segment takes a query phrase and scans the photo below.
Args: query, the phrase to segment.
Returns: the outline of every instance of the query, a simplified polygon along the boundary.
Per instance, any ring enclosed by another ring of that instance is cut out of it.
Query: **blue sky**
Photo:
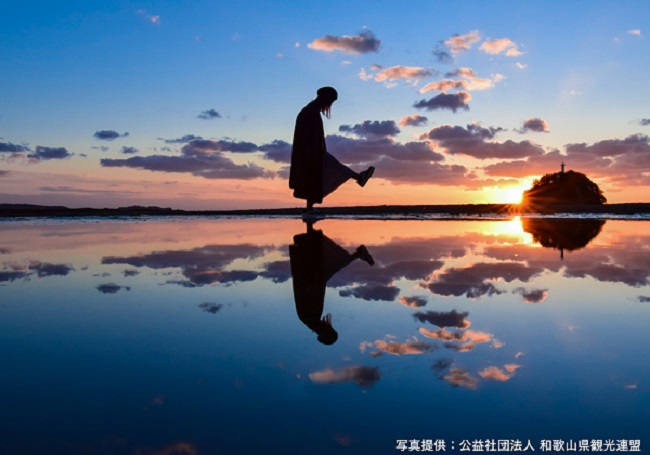
[[[323,84],[336,87],[340,96],[325,126],[330,150],[353,167],[379,164],[375,180],[362,191],[349,184],[327,200],[328,205],[371,204],[400,201],[418,203],[506,202],[543,173],[558,171],[561,160],[599,182],[610,202],[650,201],[649,88],[643,83],[650,64],[646,25],[650,19],[650,5],[643,1],[615,2],[446,2],[221,2],[195,1],[155,2],[25,2],[7,4],[0,19],[0,201],[102,206],[156,203],[183,208],[302,205],[286,189],[286,156],[297,112]],[[237,173],[190,173],[184,167],[147,170],[130,157],[157,164],[156,157],[196,158],[197,149],[232,167],[253,165],[260,177]],[[398,155],[408,142],[430,151],[419,164]],[[362,129],[365,121],[397,125],[399,133],[377,135]],[[284,159],[272,159],[258,147],[284,140]],[[400,126],[401,119],[416,114],[428,119],[418,126]],[[446,104],[427,109],[415,105],[445,94]],[[242,153],[225,144],[253,143],[255,148]],[[424,89],[443,81],[455,82],[455,88]],[[360,125],[355,134],[338,131],[341,125]],[[100,131],[116,132],[114,140],[97,139]],[[477,142],[465,150],[460,134]],[[456,135],[453,143],[439,140],[445,132]],[[189,142],[191,137],[214,141],[208,145]],[[376,163],[365,151],[377,149]],[[350,43],[366,46],[355,50]]]

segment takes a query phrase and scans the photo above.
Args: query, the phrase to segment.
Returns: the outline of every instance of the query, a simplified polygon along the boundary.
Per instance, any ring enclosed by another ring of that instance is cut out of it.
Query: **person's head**
[[[330,113],[331,105],[338,99],[338,94],[336,90],[332,87],[326,86],[327,87],[322,87],[317,90],[317,96],[316,100],[320,107],[321,112],[328,118],[330,118]]]

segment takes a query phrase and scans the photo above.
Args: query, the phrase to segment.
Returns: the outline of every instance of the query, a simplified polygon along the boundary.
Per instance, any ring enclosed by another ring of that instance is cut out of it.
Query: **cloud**
[[[454,62],[454,58],[452,54],[445,48],[443,42],[440,42],[432,52],[432,53],[438,62],[444,64],[450,64]]]
[[[534,304],[543,302],[547,298],[548,294],[548,289],[536,289],[528,290],[522,287],[513,290],[513,293],[516,293],[520,295],[524,298],[524,302],[530,304]]]
[[[379,71],[375,74],[367,73],[363,67],[358,76],[363,80],[371,80],[373,79],[378,82],[384,82],[388,84],[387,86],[391,88],[391,83],[400,79],[404,79],[415,84],[421,79],[431,76],[434,74],[433,70],[421,67],[411,67],[399,65],[384,69],[378,65],[373,65],[370,69]]]
[[[218,112],[213,108],[211,108],[211,109],[203,111],[196,117],[204,120],[208,120],[216,118],[220,118],[222,117],[220,113]]]
[[[427,84],[418,91],[422,94],[431,91],[448,92],[446,91],[457,89],[462,89],[466,90],[469,85],[469,82],[464,80],[450,80],[446,80],[438,81]]]
[[[209,140],[194,140],[182,147],[181,156],[153,155],[145,157],[133,157],[126,159],[103,159],[99,162],[105,167],[128,167],[153,171],[190,173],[196,176],[208,179],[242,179],[265,178],[273,177],[274,173],[265,170],[259,166],[251,163],[244,165],[235,164],[230,158],[223,156],[221,152],[244,153],[250,153],[257,150],[257,145],[247,142],[234,142],[221,140],[217,141]]]
[[[65,148],[63,147],[51,147],[37,146],[36,151],[29,154],[27,156],[30,160],[37,161],[44,161],[54,159],[66,159],[74,155]]]
[[[431,150],[428,144],[424,142],[410,142],[403,144],[386,137],[377,137],[357,139],[336,135],[329,135],[326,140],[329,151],[332,153],[340,160],[351,165],[375,164],[385,157],[400,161],[414,161],[423,162],[440,161],[444,160],[444,156]],[[363,131],[363,127],[358,128]]]
[[[10,171],[6,170],[0,170],[0,177],[4,177],[10,175]]]
[[[396,299],[399,294],[399,288],[393,286],[379,285],[362,285],[352,288],[339,291],[339,295],[343,297],[350,297],[350,296],[368,301],[392,301]]]
[[[538,132],[549,132],[549,128],[547,123],[544,119],[538,118],[529,118],[524,121],[522,126],[520,130],[517,130],[522,134],[529,131]]]
[[[96,289],[100,292],[106,294],[115,294],[122,289],[124,289],[128,291],[130,291],[130,287],[128,287],[120,286],[114,283],[105,283],[107,284],[103,284],[96,286]]]
[[[519,51],[516,44],[511,40],[507,38],[500,38],[502,39],[487,40],[483,42],[479,49],[489,54],[493,55],[505,53],[506,56],[515,57],[523,54],[523,52]]]
[[[638,296],[637,300],[642,303],[646,303],[650,302],[650,296]]]
[[[424,125],[428,122],[428,118],[424,116],[417,114],[413,114],[413,115],[402,117],[399,122],[400,126],[411,126],[415,127]]]
[[[496,83],[506,79],[502,74],[496,74],[489,78],[479,78],[473,70],[469,68],[458,68],[453,72],[447,73],[445,77],[461,77],[465,79],[447,79],[430,83],[421,88],[419,93],[425,93],[431,91],[436,91],[445,92],[452,90],[460,89],[468,91],[479,90],[485,90],[494,87]]]
[[[270,143],[261,145],[258,149],[264,152],[264,156],[268,159],[274,161],[284,163],[290,163],[291,159],[291,155],[292,145],[282,140],[275,140]]]
[[[371,367],[357,365],[353,366],[347,366],[338,370],[328,369],[310,373],[309,377],[311,381],[317,384],[326,384],[348,382],[354,382],[361,387],[365,388],[373,386],[380,378],[380,374],[377,367]]]
[[[199,136],[197,136],[193,134],[187,134],[180,138],[172,139],[165,139],[159,138],[159,140],[163,140],[165,143],[170,144],[175,144],[186,143],[195,140],[202,140],[203,138]]]
[[[431,129],[428,133],[423,134],[420,138],[434,140],[451,155],[466,155],[481,159],[489,159],[494,158],[509,159],[524,158],[534,156],[542,156],[545,152],[543,148],[529,141],[516,142],[509,140],[502,143],[496,142],[488,142],[488,140],[493,139],[497,133],[503,131],[503,128],[484,128],[477,124],[470,124],[466,127],[445,125]]]
[[[637,29],[633,29],[626,32],[629,34],[637,36],[641,36],[641,30]]]
[[[441,93],[434,97],[428,100],[421,100],[415,103],[413,107],[420,109],[432,110],[445,109],[449,109],[455,113],[458,109],[469,110],[469,106],[467,104],[472,98],[468,92],[463,91],[453,94]]]
[[[10,143],[6,143],[0,142],[0,153],[16,153],[25,152],[29,151],[29,149],[23,145],[19,145]]]
[[[364,31],[355,36],[340,36],[328,35],[322,38],[319,38],[308,44],[308,48],[321,51],[329,52],[338,51],[349,54],[362,54],[376,52],[379,50],[380,42],[371,31]]]
[[[419,355],[429,353],[434,351],[436,347],[428,343],[414,339],[413,340],[402,342],[378,340],[374,341],[374,345],[379,351],[371,354],[376,356],[384,353],[397,356],[408,355]]]
[[[448,39],[443,41],[443,43],[448,49],[452,54],[455,54],[468,51],[472,45],[480,40],[480,36],[478,30],[475,30],[463,35],[456,34]]]
[[[452,77],[462,77],[468,79],[473,79],[477,77],[477,75],[473,69],[465,67],[461,67],[445,74],[445,77],[451,78]]]
[[[338,128],[340,132],[351,133],[361,137],[372,138],[377,137],[377,138],[390,136],[394,136],[400,133],[400,130],[397,126],[394,121],[390,120],[384,121],[372,121],[366,120],[361,124],[357,124],[353,126],[346,125],[342,125]]]
[[[223,307],[223,304],[212,303],[210,302],[206,302],[199,305],[198,306],[205,312],[212,313],[210,314],[215,314],[220,311]]]
[[[474,377],[469,374],[465,369],[457,367],[452,367],[447,374],[443,376],[443,379],[453,386],[456,387],[461,387],[471,389],[475,389],[478,384],[478,380]]]
[[[641,126],[649,126],[650,124],[650,118],[645,118],[638,121]]]
[[[130,134],[127,132],[123,133],[125,134],[120,134],[117,132],[113,130],[102,130],[100,131],[96,131],[93,136],[97,139],[100,140],[111,141],[121,137],[126,137]]]
[[[65,276],[76,270],[71,266],[66,264],[62,264],[44,263],[36,261],[29,264],[29,270],[35,271],[38,277],[41,278],[49,276]]]
[[[137,148],[133,147],[122,146],[121,153],[124,154],[137,154],[140,152]]]
[[[467,328],[472,324],[466,319],[469,313],[465,312],[460,313],[455,310],[448,312],[438,312],[432,311],[414,313],[414,318],[421,322],[427,322],[441,328],[450,327],[454,327],[462,329]]]
[[[427,301],[428,300],[423,297],[418,297],[416,296],[412,297],[400,296],[399,300],[402,305],[413,308],[419,308],[427,305]]]
[[[504,369],[494,366],[490,366],[485,368],[477,374],[485,379],[499,381],[504,382],[510,380],[514,376],[515,372],[521,366],[516,364],[508,364],[504,366]]]

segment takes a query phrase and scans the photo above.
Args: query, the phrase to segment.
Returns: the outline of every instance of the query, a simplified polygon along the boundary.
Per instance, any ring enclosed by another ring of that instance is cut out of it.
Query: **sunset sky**
[[[211,209],[302,206],[304,201],[294,199],[286,183],[295,116],[322,85],[334,86],[340,93],[329,120],[323,119],[329,151],[357,171],[374,164],[376,175],[363,190],[351,181],[325,200],[324,205],[428,204],[514,202],[536,177],[560,170],[561,163],[596,180],[610,202],[650,202],[650,86],[646,81],[650,66],[650,5],[647,1],[533,2],[510,1],[312,2],[284,1],[26,1],[3,4],[0,20],[0,203],[23,203],[85,207],[152,205],[185,209]]]

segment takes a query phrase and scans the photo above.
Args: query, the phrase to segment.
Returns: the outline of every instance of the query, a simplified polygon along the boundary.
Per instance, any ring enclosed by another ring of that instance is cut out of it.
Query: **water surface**
[[[297,219],[153,219],[9,222],[0,224],[0,435],[3,454],[397,453],[398,441],[445,441],[447,453],[459,452],[464,440],[530,441],[538,453],[543,440],[612,440],[612,449],[639,440],[643,451],[650,412],[650,367],[646,355],[650,317],[650,238],[648,221],[584,219],[427,220],[423,221],[323,220],[310,227]]]

